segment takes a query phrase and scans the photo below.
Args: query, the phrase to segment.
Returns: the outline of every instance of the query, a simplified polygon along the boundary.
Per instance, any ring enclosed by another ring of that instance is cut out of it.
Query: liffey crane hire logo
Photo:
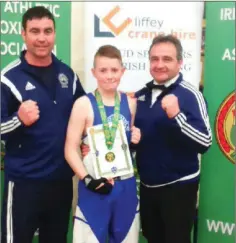
[[[102,19],[103,24],[104,24],[112,31],[101,31],[100,28],[100,18],[96,15],[94,15],[94,36],[97,37],[114,37],[119,35],[132,21],[130,18],[126,18],[123,22],[118,25],[113,24],[112,19],[120,10],[120,8],[121,7],[117,6],[114,8],[104,17]]]
[[[216,133],[216,138],[220,148],[226,157],[233,163],[235,163],[236,154],[235,151],[235,141],[236,143],[235,134],[236,130],[235,117],[236,112],[235,111],[235,99],[236,97],[234,92],[227,96],[227,97],[222,103],[218,111],[216,119],[216,123],[215,127]]]

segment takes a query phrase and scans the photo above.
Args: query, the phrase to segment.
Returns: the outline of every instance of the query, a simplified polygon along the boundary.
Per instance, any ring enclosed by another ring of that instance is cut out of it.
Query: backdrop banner
[[[203,8],[203,2],[188,3],[188,2],[107,2],[84,2],[85,6],[84,16],[85,20],[84,25],[84,65],[85,75],[84,86],[87,92],[93,91],[97,86],[96,81],[92,75],[91,70],[93,66],[94,55],[100,46],[109,44],[115,46],[120,49],[124,65],[126,70],[120,84],[119,89],[126,92],[133,92],[140,89],[153,78],[149,75],[149,68],[148,51],[152,41],[155,36],[166,34],[171,34],[180,39],[184,49],[183,54],[184,62],[182,68],[185,80],[189,82],[198,88],[201,77],[201,62],[200,64]],[[140,243],[146,242],[141,235]],[[137,174],[137,186],[139,189],[139,179]]]
[[[102,45],[109,44],[114,45],[121,50],[123,61],[126,71],[121,82],[119,89],[128,92],[133,92],[143,87],[143,85],[152,79],[149,73],[149,69],[148,50],[153,38],[158,35],[167,34],[171,34],[177,37],[181,40],[184,50],[183,54],[184,60],[182,70],[185,80],[198,87],[200,80],[200,60],[201,38],[201,26],[203,11],[203,3],[173,2],[89,2],[85,2],[85,20],[84,27],[85,31],[84,35],[85,41],[85,87],[87,91],[93,91],[96,87],[96,82],[91,73],[91,69],[93,65],[93,57],[98,48]]]
[[[235,134],[236,130],[235,119],[235,3],[231,2],[206,2],[206,26],[204,80],[204,94],[207,100],[211,125],[213,132],[213,145],[202,159],[200,189],[199,217],[198,238],[198,243],[234,243],[235,228],[234,209],[235,201],[234,197],[235,193],[235,183],[234,179],[235,169]]]

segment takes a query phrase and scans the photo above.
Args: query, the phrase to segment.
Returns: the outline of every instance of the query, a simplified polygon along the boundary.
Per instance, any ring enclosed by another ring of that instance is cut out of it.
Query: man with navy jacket
[[[149,49],[150,70],[153,80],[145,85],[146,87],[136,93],[137,101],[137,109],[135,122],[135,126],[141,129],[142,138],[139,144],[136,148],[136,160],[141,182],[140,189],[140,206],[141,220],[143,233],[149,243],[190,243],[190,239],[191,231],[194,219],[200,171],[199,168],[198,153],[206,153],[212,142],[212,138],[207,111],[206,104],[202,95],[198,90],[189,83],[184,81],[180,70],[182,63],[182,47],[180,41],[171,35],[155,37]]]
[[[6,141],[5,170],[5,179],[2,216],[1,243],[31,243],[35,232],[39,227],[39,243],[66,243],[72,199],[72,179],[73,173],[64,157],[64,145],[68,121],[74,101],[85,93],[76,74],[65,64],[58,59],[52,53],[55,41],[55,21],[52,13],[43,7],[35,7],[26,11],[22,19],[22,36],[28,49],[22,52],[20,58],[9,64],[1,73],[1,138]]]

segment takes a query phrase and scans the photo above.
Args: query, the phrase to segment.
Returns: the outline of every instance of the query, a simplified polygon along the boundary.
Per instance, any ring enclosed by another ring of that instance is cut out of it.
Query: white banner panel
[[[200,60],[201,38],[201,29],[203,10],[203,3],[201,2],[144,2],[85,2],[85,34],[85,51],[84,55],[85,71],[85,88],[87,92],[96,89],[96,81],[91,74],[91,70],[93,63],[94,54],[101,45],[110,44],[115,46],[121,50],[124,65],[127,69],[122,79],[119,89],[123,91],[130,92],[136,91],[143,87],[143,85],[152,79],[149,73],[149,69],[148,50],[153,38],[157,35],[164,34],[172,34],[178,37],[181,41],[184,51],[183,55],[184,59],[182,70],[185,80],[198,87],[200,80]]]

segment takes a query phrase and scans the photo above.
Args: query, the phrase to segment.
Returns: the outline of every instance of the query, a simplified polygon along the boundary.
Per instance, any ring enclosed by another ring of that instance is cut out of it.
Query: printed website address
[[[233,234],[235,230],[235,225],[234,223],[219,221],[214,220],[206,219],[207,227],[209,232],[222,233],[224,235],[229,235],[229,236],[233,235]]]

